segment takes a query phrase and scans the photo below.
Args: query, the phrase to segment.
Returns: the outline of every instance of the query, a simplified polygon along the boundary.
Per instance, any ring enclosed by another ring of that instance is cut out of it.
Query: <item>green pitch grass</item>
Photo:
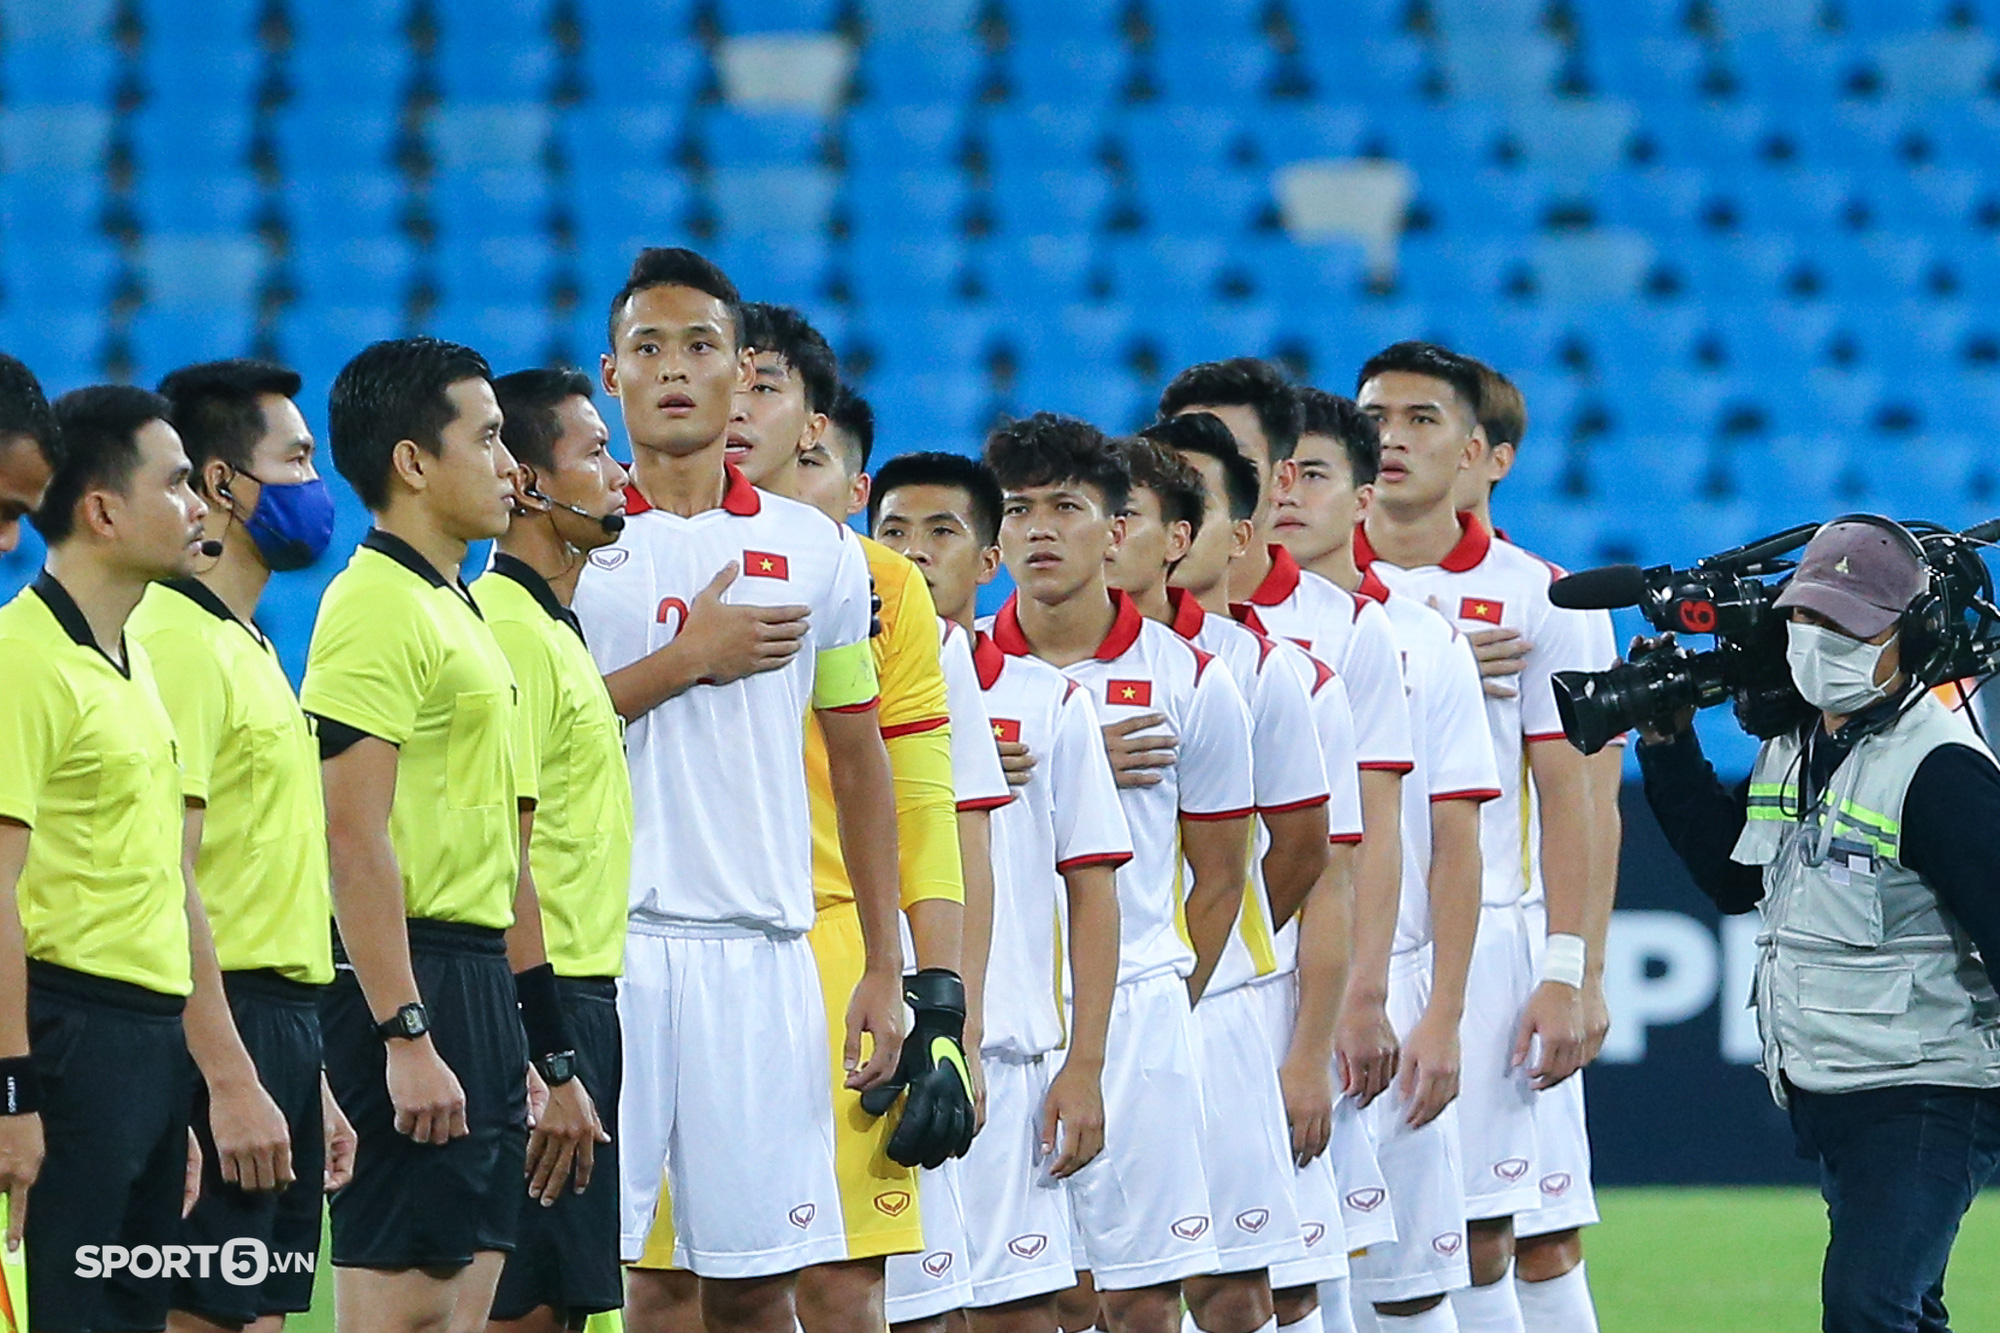
[[[1806,1333],[1819,1327],[1817,1292],[1825,1226],[1823,1204],[1808,1190],[1647,1188],[1600,1191],[1603,1224],[1586,1233],[1589,1272],[1604,1333]],[[1959,1237],[1947,1283],[1947,1301],[1958,1333],[2000,1333],[2000,1192],[1975,1204]],[[333,1333],[330,1268],[321,1262],[312,1312],[288,1322],[288,1333]]]

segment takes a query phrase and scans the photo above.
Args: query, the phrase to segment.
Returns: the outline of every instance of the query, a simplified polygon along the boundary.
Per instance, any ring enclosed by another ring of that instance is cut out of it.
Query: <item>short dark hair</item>
[[[1200,531],[1207,501],[1207,488],[1201,476],[1172,449],[1143,434],[1115,441],[1130,473],[1132,490],[1148,489],[1157,497],[1163,523],[1188,522],[1192,535]]]
[[[133,385],[99,385],[74,390],[58,398],[51,409],[60,444],[50,481],[39,509],[32,515],[32,523],[50,546],[60,544],[72,534],[77,503],[91,489],[104,486],[122,493],[130,481],[140,457],[136,437],[140,429],[152,420],[170,421],[171,404],[160,395]]]
[[[801,379],[808,412],[827,412],[834,402],[839,386],[837,357],[824,337],[796,308],[751,301],[742,305],[741,346],[747,350],[778,355]]]
[[[1442,381],[1451,387],[1476,421],[1483,421],[1483,388],[1480,366],[1471,359],[1435,343],[1411,340],[1396,343],[1376,354],[1364,364],[1356,379],[1357,396],[1368,381],[1383,373],[1408,373]]]
[[[1291,386],[1280,367],[1259,358],[1240,357],[1222,361],[1202,363],[1184,370],[1173,378],[1162,393],[1158,410],[1161,417],[1171,417],[1191,406],[1249,406],[1255,413],[1269,446],[1271,463],[1287,460],[1295,450],[1299,431],[1297,405]]]
[[[849,384],[840,383],[827,410],[831,426],[842,431],[854,441],[860,455],[854,462],[853,470],[857,475],[866,472],[873,451],[875,432],[875,417],[871,403]]]
[[[1482,362],[1477,362],[1482,380],[1479,419],[1490,445],[1507,444],[1518,447],[1524,439],[1528,426],[1528,415],[1524,397],[1518,386],[1504,372]]]
[[[372,512],[387,503],[394,446],[407,438],[435,456],[442,451],[441,432],[457,414],[446,393],[450,385],[471,379],[492,380],[490,367],[480,352],[463,345],[424,336],[375,341],[351,359],[338,374],[329,393],[328,434],[336,468]]]
[[[1354,486],[1373,484],[1379,473],[1381,454],[1380,432],[1376,422],[1349,399],[1311,386],[1299,389],[1304,423],[1302,434],[1328,437],[1339,443],[1347,453]]]
[[[656,287],[679,286],[702,292],[722,302],[726,308],[739,346],[742,342],[743,322],[742,302],[737,287],[717,265],[695,251],[679,247],[646,247],[636,257],[625,281],[611,302],[607,323],[608,342],[615,349],[618,323],[630,299],[638,292]]]
[[[517,461],[544,470],[554,467],[554,446],[562,432],[557,410],[570,397],[592,398],[594,383],[592,377],[579,369],[567,367],[523,369],[493,380],[493,388],[504,418],[501,438]]]
[[[1109,515],[1122,515],[1129,498],[1130,476],[1125,459],[1109,439],[1094,425],[1075,417],[1043,411],[1023,419],[1004,422],[989,433],[984,449],[984,459],[1003,491],[1068,483],[1092,486],[1100,493]]]
[[[25,363],[10,355],[0,352],[0,442],[24,435],[33,441],[53,469],[57,460],[58,431],[50,405],[37,378]]]
[[[1222,467],[1226,497],[1232,522],[1248,520],[1254,515],[1261,493],[1257,469],[1243,454],[1227,427],[1218,417],[1206,412],[1186,412],[1151,424],[1141,431],[1142,436],[1180,454],[1197,454],[1217,460]]]
[[[993,471],[980,461],[960,454],[941,451],[925,451],[900,455],[889,460],[875,476],[868,504],[869,531],[875,530],[883,500],[891,492],[905,487],[926,485],[961,489],[967,494],[970,517],[976,538],[985,546],[997,544],[1003,494]]]
[[[220,459],[238,472],[249,472],[255,448],[268,426],[260,399],[270,393],[290,399],[298,395],[303,381],[296,372],[269,361],[243,358],[193,364],[171,372],[159,382],[158,392],[172,404],[171,422],[181,436],[199,487],[201,470],[210,459]]]

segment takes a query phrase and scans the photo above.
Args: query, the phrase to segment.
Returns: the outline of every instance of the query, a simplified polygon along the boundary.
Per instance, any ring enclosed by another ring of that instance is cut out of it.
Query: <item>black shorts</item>
[[[324,1141],[320,1094],[321,1042],[318,1007],[322,987],[296,982],[271,971],[236,971],[222,975],[234,1023],[265,1087],[285,1117],[291,1140],[295,1181],[282,1192],[248,1192],[224,1181],[210,1130],[207,1085],[196,1079],[191,1120],[204,1155],[201,1197],[184,1226],[186,1243],[221,1246],[239,1237],[255,1238],[267,1248],[266,1274],[262,1282],[247,1282],[217,1264],[191,1266],[187,1277],[175,1279],[171,1306],[219,1325],[239,1327],[266,1315],[302,1313],[310,1308],[322,1218]]]
[[[321,1000],[327,1078],[336,1099],[355,1129],[358,1141],[354,1177],[331,1201],[332,1261],[337,1266],[393,1270],[416,1268],[457,1269],[470,1263],[478,1251],[511,1251],[526,1190],[524,1171],[526,1135],[526,1045],[502,931],[457,923],[409,921],[412,964],[417,987],[430,1016],[432,1041],[464,1090],[469,1133],[441,1145],[419,1144],[397,1131],[385,1079],[386,1049],[352,970],[343,965]]]
[[[619,1257],[619,1193],[617,1108],[622,1080],[622,1054],[615,979],[607,978],[557,978],[557,984],[577,1054],[579,1074],[612,1141],[595,1147],[592,1182],[581,1195],[566,1189],[554,1205],[546,1208],[532,1201],[525,1203],[517,1246],[507,1259],[490,1314],[496,1320],[517,1320],[540,1306],[549,1306],[569,1324],[580,1322],[581,1316],[620,1308],[624,1288]]]
[[[182,998],[36,961],[29,962],[28,1012],[31,1052],[44,1089],[45,1160],[30,1194],[25,1238],[31,1319],[36,1333],[84,1333],[91,1330],[157,1330],[166,1327],[171,1280],[160,1272],[161,1252],[179,1242],[186,1167],[188,1118],[194,1075],[181,1021]],[[143,1254],[138,1277],[121,1259],[104,1275],[102,1249],[108,1245]]]

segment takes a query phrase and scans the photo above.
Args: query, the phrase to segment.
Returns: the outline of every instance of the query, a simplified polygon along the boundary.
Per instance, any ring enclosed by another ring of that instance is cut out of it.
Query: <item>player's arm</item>
[[[850,1088],[867,1089],[885,1081],[897,1067],[901,1042],[901,958],[897,921],[900,899],[894,780],[873,703],[858,708],[823,708],[818,715],[825,741],[843,861],[854,897],[865,949],[864,974],[850,1003],[844,1059]],[[864,1064],[861,1049],[863,1034],[872,1038],[873,1048]]]
[[[967,1009],[965,1045],[969,1058],[976,1060],[983,1035],[983,999],[992,937],[995,889],[991,858],[991,813],[986,809],[972,809],[957,811],[958,841],[964,888],[961,972],[967,995]],[[983,1116],[983,1086],[980,1090]]]
[[[1307,684],[1290,660],[1271,649],[1260,670],[1253,715],[1253,774],[1260,817],[1270,840],[1261,864],[1271,929],[1276,932],[1301,908],[1327,864],[1329,787]]]
[[[1347,980],[1352,946],[1354,844],[1330,844],[1326,864],[1300,911],[1297,965],[1298,998],[1292,1033],[1279,1071],[1295,1163],[1302,1168],[1325,1150],[1331,1136],[1335,1094],[1332,1084],[1336,1024]]]
[[[1622,842],[1622,815],[1620,807],[1625,751],[1623,744],[1612,744],[1585,760],[1593,799],[1589,824],[1591,877],[1590,916],[1587,922],[1585,982],[1584,991],[1586,1062],[1595,1061],[1608,1035],[1611,1020],[1604,988],[1605,951],[1617,893]]]
[[[1224,667],[1211,661],[1199,666],[1183,724],[1178,770],[1183,853],[1192,877],[1184,905],[1188,935],[1197,957],[1187,985],[1191,1001],[1198,1001],[1215,969],[1243,905],[1249,878],[1255,807],[1254,763],[1251,752],[1252,723],[1248,706]]]
[[[294,1179],[292,1147],[284,1115],[264,1087],[238,1031],[224,991],[212,933],[198,889],[196,866],[204,829],[205,805],[191,799],[186,806],[181,860],[194,987],[184,1013],[187,1046],[208,1090],[210,1124],[223,1180],[253,1193],[286,1189]]]
[[[646,656],[608,674],[605,678],[615,709],[628,724],[699,683],[721,684],[786,666],[799,651],[808,628],[808,608],[801,605],[769,606],[727,603],[722,598],[741,572],[738,562],[726,564],[695,599],[673,640]]]
[[[1433,943],[1433,987],[1426,1009],[1404,1044],[1399,1082],[1407,1122],[1415,1128],[1430,1122],[1458,1095],[1461,1070],[1459,1032],[1464,1010],[1466,986],[1481,907],[1480,799],[1458,798],[1431,801],[1432,853],[1428,881]]]
[[[1371,768],[1359,772],[1363,835],[1355,854],[1350,964],[1336,1032],[1337,1061],[1345,1091],[1364,1107],[1389,1086],[1399,1062],[1399,1041],[1387,1015],[1387,976],[1401,889],[1401,821],[1403,769]]]
[[[1247,871],[1254,819],[1248,814],[1221,818],[1194,818],[1183,815],[1180,823],[1183,851],[1193,878],[1184,904],[1188,933],[1196,955],[1194,970],[1187,982],[1191,1002],[1199,1000],[1218,963],[1240,912],[1248,881]]]
[[[8,1202],[7,1248],[11,1252],[18,1251],[24,1231],[29,1192],[38,1175],[44,1156],[43,1128],[39,1112],[39,1081],[32,1072],[28,1033],[25,940],[18,909],[17,886],[27,860],[31,832],[25,822],[0,815],[0,1067],[6,1070],[4,1091],[22,1110],[12,1114],[0,1114],[0,1188]],[[28,1085],[28,1095],[20,1096],[22,1086]]]
[[[1535,1086],[1542,1089],[1560,1083],[1583,1065],[1585,1043],[1582,986],[1594,896],[1591,775],[1584,756],[1559,735],[1527,742],[1527,762],[1539,805],[1540,861],[1547,907],[1549,945],[1542,976],[1524,1010],[1515,1045],[1515,1063],[1525,1063],[1531,1055],[1530,1041],[1539,1036],[1541,1054],[1533,1069]]]

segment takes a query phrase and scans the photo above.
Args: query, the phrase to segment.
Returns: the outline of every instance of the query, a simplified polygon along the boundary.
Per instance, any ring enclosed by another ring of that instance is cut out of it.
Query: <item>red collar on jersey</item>
[[[1493,538],[1469,511],[1461,511],[1456,515],[1460,528],[1460,539],[1438,564],[1444,571],[1456,573],[1468,572],[1481,564],[1490,550]],[[1353,554],[1358,567],[1366,572],[1377,557],[1367,539],[1364,526],[1357,524],[1353,541]]]
[[[1005,653],[985,631],[978,631],[975,636],[972,649],[972,657],[981,690],[990,690],[999,678],[1004,667]]]
[[[1391,590],[1379,577],[1371,567],[1362,570],[1362,578],[1357,590],[1357,598],[1373,601],[1379,604],[1385,604],[1389,597]]]
[[[1140,637],[1144,618],[1128,594],[1115,589],[1110,592],[1114,613],[1113,625],[1092,656],[1101,661],[1114,661],[1130,649]],[[1020,624],[1017,592],[1007,600],[995,617],[992,629],[992,639],[1005,654],[1018,656],[1027,655],[1032,651]]]
[[[1229,609],[1232,618],[1261,635],[1269,635],[1254,606],[1248,602],[1230,603]]]
[[[1250,604],[1264,606],[1277,605],[1290,598],[1299,585],[1301,574],[1299,566],[1286,548],[1272,543],[1267,548],[1272,560],[1272,567],[1261,584],[1248,598]]]
[[[741,517],[755,516],[761,511],[761,498],[756,488],[748,482],[734,464],[724,461],[726,483],[721,507],[731,515]],[[633,482],[626,487],[626,513],[629,518],[648,511],[654,508]]]
[[[1189,591],[1183,588],[1169,587],[1168,596],[1173,615],[1171,626],[1180,636],[1191,641],[1200,633],[1207,613]]]

